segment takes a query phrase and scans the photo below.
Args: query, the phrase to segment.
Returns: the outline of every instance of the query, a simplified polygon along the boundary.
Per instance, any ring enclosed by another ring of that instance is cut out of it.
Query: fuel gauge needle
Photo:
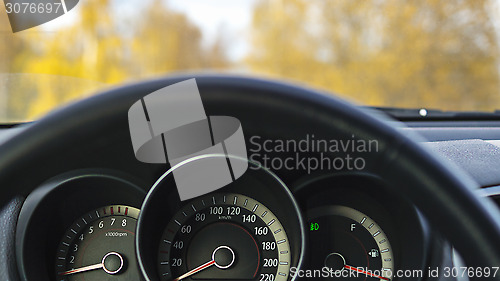
[[[97,264],[96,264],[83,267],[67,271],[59,273],[59,275],[63,275],[61,276],[68,275],[89,271],[103,268],[103,264],[101,263]]]
[[[344,268],[364,274],[368,276],[384,280],[389,281],[391,280],[388,278],[373,274],[374,273],[369,272],[356,268],[352,266],[346,265],[344,265]]]

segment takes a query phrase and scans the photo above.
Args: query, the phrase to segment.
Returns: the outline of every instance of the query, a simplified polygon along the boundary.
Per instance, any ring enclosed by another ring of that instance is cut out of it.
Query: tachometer
[[[386,281],[391,280],[394,269],[394,263],[391,245],[386,235],[380,226],[368,216],[354,209],[343,206],[330,206],[313,209],[308,213],[310,233],[311,259],[311,266],[317,269],[330,268],[329,277],[342,280],[378,280]]]
[[[104,206],[88,213],[74,222],[64,235],[57,250],[56,261],[56,273],[58,281],[81,280],[89,281],[108,280],[110,276],[115,280],[142,280],[137,265],[134,248],[135,231],[139,210],[133,207],[120,205]]]
[[[158,250],[158,271],[161,280],[260,280],[264,281],[281,280],[287,280],[291,261],[290,245],[285,229],[273,212],[261,203],[251,198],[240,194],[225,193],[202,197],[190,202],[175,214],[164,230]]]

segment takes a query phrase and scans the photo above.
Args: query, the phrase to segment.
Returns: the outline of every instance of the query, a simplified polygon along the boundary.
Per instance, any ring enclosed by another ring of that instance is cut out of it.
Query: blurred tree
[[[25,44],[22,37],[16,36],[12,33],[6,10],[4,5],[0,5],[0,36],[2,44],[0,44],[0,72],[2,73],[11,72],[13,69],[13,60],[17,51],[23,48]]]
[[[46,32],[37,45],[33,46],[31,52],[25,56],[26,66],[22,72],[41,74],[50,74],[37,79],[37,98],[30,106],[30,111],[26,114],[30,117],[39,116],[58,105],[80,97],[84,94],[91,94],[92,91],[102,87],[102,83],[114,83],[124,80],[127,76],[126,59],[123,46],[127,43],[116,31],[112,16],[110,0],[81,1],[78,7],[79,14],[75,23],[70,26],[61,28],[53,32]]]
[[[499,60],[499,45],[491,14],[492,2],[484,0],[441,1],[437,0],[417,1],[383,0],[357,1],[344,0],[330,1],[315,1],[295,0],[291,1],[273,0],[257,2],[253,17],[253,49],[247,60],[255,70],[308,82],[318,87],[343,94],[366,104],[408,107],[430,107],[452,110],[490,110],[500,107],[499,78],[498,66]]]
[[[145,15],[137,22],[138,26],[136,34],[133,39],[133,55],[137,56],[138,68],[135,70],[145,74],[155,74],[170,71],[200,68],[202,55],[201,48],[201,33],[199,29],[190,22],[185,15],[167,9],[160,0],[155,0],[146,9]]]
[[[22,119],[21,113],[26,111],[29,103],[34,97],[32,89],[29,86],[18,83],[16,75],[7,75],[4,73],[15,73],[22,72],[22,59],[18,54],[29,47],[27,40],[33,34],[25,33],[22,37],[12,33],[6,10],[4,5],[0,5],[0,42],[2,42],[0,45],[0,120],[12,121]],[[11,97],[10,93],[14,90],[17,92],[15,97]]]
[[[204,68],[207,68],[215,70],[222,70],[227,69],[232,66],[232,64],[228,57],[227,45],[228,47],[231,43],[226,36],[226,30],[222,27],[218,29],[213,42],[208,47],[204,52],[204,55],[202,59],[203,64]]]
[[[5,53],[5,57],[14,59],[17,63],[6,61],[6,72],[12,73],[14,64],[17,72],[30,73],[31,85],[32,89],[23,91],[10,92],[9,100],[25,107],[11,107],[21,119],[34,118],[61,104],[90,94],[108,84],[113,84],[133,79],[170,72],[205,68],[224,68],[229,64],[224,47],[217,40],[213,45],[203,46],[201,31],[182,13],[173,11],[161,1],[155,0],[141,3],[131,18],[125,18],[116,13],[116,5],[121,5],[120,0],[87,0],[80,2],[76,9],[70,12],[77,12],[76,19],[71,25],[58,28],[53,31],[46,32],[42,26],[36,28],[36,32],[30,31],[37,37],[24,42],[20,39],[27,31],[14,34],[9,31],[8,46],[9,52]],[[24,92],[28,92],[33,100],[25,100]],[[26,44],[20,49],[16,44]],[[131,22],[126,25],[125,20]]]
[[[321,73],[322,66],[316,58],[316,53],[319,49],[318,41],[314,33],[308,31],[310,27],[305,20],[309,19],[307,0],[292,0],[288,1],[275,0],[271,1],[262,1],[258,2],[253,13],[252,40],[252,46],[250,55],[247,59],[247,63],[256,70],[271,75],[280,76],[310,83],[317,84],[323,79],[316,76]]]
[[[135,70],[136,74],[141,76],[176,71],[183,71],[201,69],[224,68],[229,65],[229,61],[226,55],[225,47],[219,43],[222,37],[215,41],[212,46],[204,47],[202,43],[202,35],[201,30],[190,21],[186,15],[172,10],[160,0],[153,0],[146,8],[144,15],[137,19],[136,29],[133,38],[133,56],[137,64]]]

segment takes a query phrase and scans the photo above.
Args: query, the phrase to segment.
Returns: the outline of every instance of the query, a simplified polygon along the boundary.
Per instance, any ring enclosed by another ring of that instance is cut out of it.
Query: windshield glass
[[[494,1],[411,1],[389,0],[358,1],[344,0],[329,1],[321,0],[168,0],[79,0],[55,0],[47,2],[62,2],[67,12],[46,23],[13,33],[12,14],[15,8],[10,0],[3,0],[0,13],[0,122],[33,120],[62,104],[95,93],[104,88],[132,81],[176,72],[203,71],[245,74],[289,80],[334,93],[363,105],[383,107],[425,108],[447,110],[491,111],[500,108],[499,79],[499,4]],[[28,15],[32,7],[28,5],[23,13]],[[21,5],[16,12],[23,14]],[[28,0],[20,2],[42,2]],[[49,7],[43,6],[44,13]]]

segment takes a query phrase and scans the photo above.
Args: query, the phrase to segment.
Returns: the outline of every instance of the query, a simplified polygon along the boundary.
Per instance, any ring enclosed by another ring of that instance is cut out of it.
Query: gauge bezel
[[[159,243],[159,251],[163,248],[170,253],[167,256],[171,257],[172,252],[171,247],[172,243],[163,243],[167,238],[171,242],[183,225],[196,214],[213,206],[235,207],[239,207],[253,214],[269,228],[270,234],[276,243],[276,252],[278,256],[279,263],[276,269],[276,275],[274,280],[283,280],[283,274],[287,275],[284,280],[288,280],[288,275],[290,271],[290,247],[287,234],[285,229],[282,225],[279,218],[274,215],[273,211],[260,202],[245,195],[232,193],[216,193],[199,197],[195,200],[192,200],[176,213],[165,229],[162,235],[162,239]],[[163,267],[169,268],[168,272],[173,271],[169,264]],[[238,223],[232,220],[227,220],[239,226],[241,222]],[[260,239],[252,234],[253,239],[258,240]],[[264,256],[264,251],[260,251],[260,255]],[[167,229],[172,231],[171,233]],[[251,229],[246,230],[251,231]]]
[[[342,205],[355,209],[369,216],[381,226],[391,243],[393,249],[394,267],[396,271],[400,269],[405,270],[424,270],[427,263],[429,254],[432,249],[431,244],[437,242],[432,237],[430,228],[427,222],[415,207],[405,198],[400,196],[398,192],[393,191],[396,187],[390,186],[382,179],[369,173],[363,172],[348,171],[344,172],[311,175],[303,178],[292,185],[292,189],[302,208],[306,213],[310,210],[323,206]],[[404,278],[409,281],[417,281],[418,277]]]
[[[233,182],[213,193],[237,193],[254,199],[262,203],[276,215],[286,230],[290,242],[291,256],[290,267],[301,267],[304,255],[305,241],[304,220],[295,199],[286,185],[275,174],[254,162],[236,156],[216,154],[208,154],[189,159],[173,167],[163,174],[153,186],[145,199],[139,216],[136,240],[136,249],[140,268],[147,281],[159,280],[156,262],[157,254],[156,250],[164,229],[171,219],[190,199],[181,203],[176,187],[172,172],[176,169],[182,168],[183,164],[188,166],[191,162],[212,157],[229,158],[233,161],[247,161],[249,166],[245,174]]]
[[[117,225],[119,225],[122,218],[128,218],[134,221],[133,229],[135,231],[137,220],[140,210],[134,207],[125,205],[107,205],[91,211],[85,214],[79,218],[67,229],[58,246],[55,264],[56,280],[66,280],[71,278],[64,276],[58,276],[62,273],[69,269],[63,267],[67,265],[68,256],[73,255],[75,256],[75,261],[79,259],[78,255],[84,255],[84,253],[80,254],[80,249],[75,253],[71,253],[71,247],[76,244],[81,248],[80,241],[75,242],[81,234],[87,235],[87,228],[98,221],[103,221],[108,218],[119,218]],[[125,254],[118,248],[116,248],[106,254],[107,255],[120,251],[120,254]],[[96,226],[92,235],[96,234],[101,230]],[[134,249],[135,239],[131,239],[131,248]],[[114,274],[118,272],[112,273],[105,268],[103,268],[104,271],[110,274]],[[120,257],[122,265],[120,268],[121,270],[123,266],[123,259],[121,255]],[[89,264],[81,264],[75,267],[87,266]],[[63,271],[58,271],[58,267],[62,267]],[[128,262],[132,261],[130,256],[128,258]],[[133,251],[134,259],[135,264],[135,251]],[[93,243],[96,239],[90,238]],[[101,259],[104,263],[105,256]],[[126,269],[130,271],[130,266]],[[99,262],[99,260],[95,260],[95,262]]]
[[[108,169],[83,169],[64,173],[46,181],[27,197],[21,209],[16,230],[16,257],[20,278],[24,281],[34,280],[49,281],[54,279],[56,251],[61,238],[69,226],[77,219],[91,210],[108,205],[126,205],[139,208],[145,196],[145,191],[140,187],[145,185],[139,180],[121,172]]]
[[[349,219],[359,224],[364,230],[368,232],[378,248],[380,255],[382,265],[381,269],[376,268],[381,272],[385,269],[390,270],[391,276],[394,271],[394,262],[393,251],[390,240],[387,236],[383,228],[372,218],[368,215],[353,208],[342,205],[331,205],[329,206],[323,206],[308,210],[307,215],[308,222],[313,221],[318,218],[335,216]],[[384,246],[381,245],[385,242]],[[388,250],[385,253],[384,250]],[[386,259],[390,259],[387,262]]]

